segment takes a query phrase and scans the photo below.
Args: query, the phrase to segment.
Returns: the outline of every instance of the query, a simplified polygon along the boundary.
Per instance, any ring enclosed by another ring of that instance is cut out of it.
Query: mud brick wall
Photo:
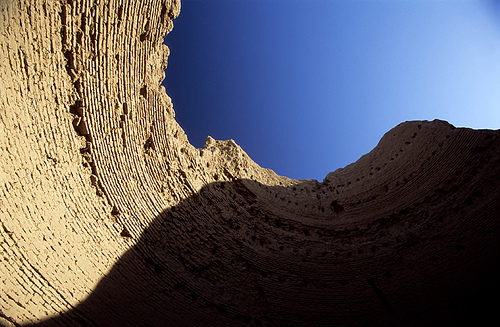
[[[162,43],[180,12],[178,0],[118,1],[55,0],[0,0],[0,325],[73,326],[452,326],[484,322],[493,317],[498,304],[500,249],[500,131],[459,129],[441,120],[404,122],[386,133],[374,149],[349,166],[329,173],[323,181],[290,179],[258,166],[233,140],[219,141],[208,137],[203,149],[193,147],[176,121],[172,102],[161,85],[170,50]]]

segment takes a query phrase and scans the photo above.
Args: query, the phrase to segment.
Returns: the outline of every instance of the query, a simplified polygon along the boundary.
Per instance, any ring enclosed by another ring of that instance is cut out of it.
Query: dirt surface
[[[175,119],[172,103],[161,84],[170,51],[162,42],[180,11],[178,0],[122,1],[34,0],[0,1],[0,9],[0,325],[75,326],[452,326],[481,323],[493,317],[498,304],[500,256],[500,131],[459,129],[443,121],[416,121],[403,123],[386,133],[374,149],[353,164],[328,174],[324,181],[288,179],[256,165],[233,140],[218,141],[208,137],[204,149],[193,148]]]

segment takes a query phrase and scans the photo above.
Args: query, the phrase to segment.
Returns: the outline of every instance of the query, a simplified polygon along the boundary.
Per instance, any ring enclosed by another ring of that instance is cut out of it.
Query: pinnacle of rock
[[[290,179],[258,166],[233,140],[221,141],[208,137],[202,150],[192,146],[175,120],[172,102],[161,85],[170,49],[161,43],[181,10],[178,0],[124,1],[28,1],[0,2],[0,248],[0,325],[73,326],[454,326],[466,323],[479,325],[494,316],[500,259],[500,131],[457,128],[443,121],[413,121],[400,124],[385,134],[376,147],[356,162],[328,174],[323,182]]]

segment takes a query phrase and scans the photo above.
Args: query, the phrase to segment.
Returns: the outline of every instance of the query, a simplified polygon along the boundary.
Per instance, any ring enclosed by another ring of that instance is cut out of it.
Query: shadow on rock
[[[280,187],[271,187],[247,180],[211,184],[178,205],[162,212],[142,234],[136,246],[128,250],[100,282],[90,296],[72,310],[37,324],[37,326],[328,326],[443,326],[485,321],[493,316],[493,305],[498,302],[498,278],[499,246],[498,197],[484,204],[497,211],[495,219],[472,215],[470,219],[483,220],[481,229],[490,228],[490,235],[468,243],[468,247],[461,249],[442,249],[448,239],[475,237],[474,224],[469,224],[467,235],[462,229],[445,230],[447,226],[432,224],[438,216],[446,218],[454,214],[445,208],[430,215],[421,207],[407,212],[396,221],[387,223],[373,223],[365,229],[337,221],[340,204],[326,192],[324,198],[315,197],[326,206],[316,208],[319,218],[312,219],[310,212],[295,209],[286,211],[290,204],[279,197],[288,192],[293,199],[292,189]],[[404,220],[421,221],[423,235],[404,235],[402,230]],[[317,182],[318,191],[326,185]],[[372,222],[379,221],[380,217],[372,217]],[[436,203],[428,202],[428,208]]]

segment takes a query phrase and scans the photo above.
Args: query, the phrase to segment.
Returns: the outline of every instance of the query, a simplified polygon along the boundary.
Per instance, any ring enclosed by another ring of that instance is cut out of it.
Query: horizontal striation
[[[373,150],[352,164],[328,174],[324,180],[292,180],[258,166],[233,140],[218,141],[208,137],[202,150],[190,145],[182,128],[176,123],[172,102],[161,85],[170,51],[162,42],[180,11],[180,3],[174,0],[106,1],[23,1],[1,4],[0,57],[3,64],[0,69],[0,222],[1,273],[0,324],[58,326],[433,326],[480,324],[491,316],[493,302],[486,299],[498,290],[500,223],[498,216],[500,201],[500,132],[457,128],[443,121],[413,121],[400,124],[385,134]]]

